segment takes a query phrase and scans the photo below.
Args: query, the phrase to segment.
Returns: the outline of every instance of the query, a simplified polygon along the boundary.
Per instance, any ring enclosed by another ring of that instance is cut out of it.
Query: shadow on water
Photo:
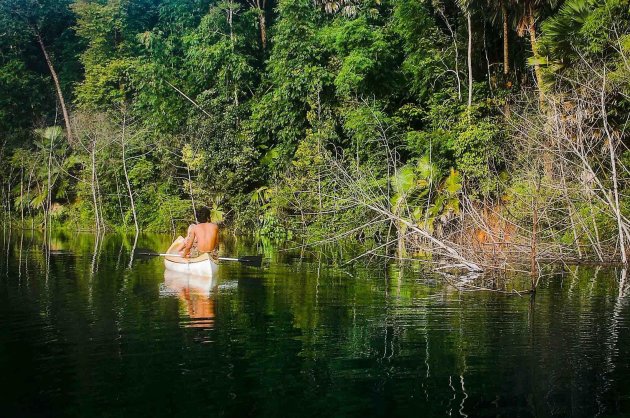
[[[494,292],[460,292],[414,266],[380,265],[333,267],[316,254],[282,251],[267,242],[249,242],[243,239],[226,240],[221,255],[265,254],[269,264],[259,270],[235,263],[222,263],[217,277],[207,278],[166,273],[161,258],[132,259],[133,248],[166,249],[172,237],[157,235],[124,236],[57,233],[50,235],[4,229],[0,270],[0,359],[2,416],[166,416],[203,415],[237,417],[250,416],[331,416],[342,417],[385,416],[621,416],[630,412],[630,309],[627,302],[630,285],[625,270],[573,267],[542,281],[535,297],[521,297]]]

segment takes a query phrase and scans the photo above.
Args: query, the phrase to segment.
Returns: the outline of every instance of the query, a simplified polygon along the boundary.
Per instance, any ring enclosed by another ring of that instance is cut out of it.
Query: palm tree
[[[563,68],[577,57],[577,50],[582,40],[580,32],[588,17],[592,12],[593,8],[592,3],[588,0],[567,0],[560,9],[557,14],[545,20],[542,24],[542,36],[540,42],[540,52],[545,58],[541,60],[540,64],[545,65],[553,71],[557,71]]]
[[[488,7],[491,12],[491,19],[492,23],[496,23],[500,15],[502,20],[503,42],[503,71],[504,75],[509,74],[510,67],[509,62],[509,10],[508,8],[510,0],[488,0]]]
[[[506,0],[499,0],[500,5],[502,14],[503,32],[503,44],[504,62],[504,66],[503,71],[506,76],[509,72],[509,56],[508,33],[508,10],[506,4]]]
[[[543,80],[540,64],[540,55],[538,49],[538,44],[535,21],[538,14],[545,8],[556,8],[558,0],[517,0],[517,11],[521,11],[518,19],[517,32],[521,37],[528,33],[532,50],[534,69],[536,79],[539,89],[540,98],[543,99],[544,95],[542,90]]]

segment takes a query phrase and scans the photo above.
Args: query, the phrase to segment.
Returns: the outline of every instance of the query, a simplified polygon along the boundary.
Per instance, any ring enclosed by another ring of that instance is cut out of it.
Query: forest
[[[518,266],[535,273],[544,262],[627,263],[630,244],[630,0],[0,0],[0,152],[3,225],[29,229],[63,228],[104,232],[176,231],[194,220],[197,208],[209,207],[213,220],[232,233],[326,245],[348,241],[362,244],[364,257],[421,258],[472,271]]]

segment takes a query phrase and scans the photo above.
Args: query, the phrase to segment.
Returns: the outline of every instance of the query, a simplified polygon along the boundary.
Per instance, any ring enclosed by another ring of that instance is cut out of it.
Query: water
[[[132,240],[111,235],[97,241],[90,235],[55,235],[46,254],[40,236],[20,236],[14,231],[2,241],[0,261],[0,417],[175,417],[179,416],[258,417],[536,416],[630,416],[630,291],[619,270],[574,268],[543,281],[535,299],[491,292],[459,292],[414,268],[400,271],[393,265],[382,268],[333,268],[322,262],[302,260],[291,252],[281,252],[268,246],[248,247],[237,241],[223,250],[235,254],[262,250],[271,262],[259,270],[225,262],[221,267],[219,277],[212,281],[166,274],[160,259],[128,262]],[[137,246],[159,250],[168,247],[169,236],[142,236]]]

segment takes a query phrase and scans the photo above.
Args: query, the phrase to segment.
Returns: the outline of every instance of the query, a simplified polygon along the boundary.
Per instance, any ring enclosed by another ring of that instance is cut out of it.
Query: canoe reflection
[[[216,278],[191,275],[172,271],[166,270],[164,274],[164,284],[162,293],[170,295],[178,296],[181,306],[185,307],[187,316],[190,319],[182,321],[182,326],[187,327],[213,328],[215,315],[214,302],[212,292],[213,288],[216,287]]]

